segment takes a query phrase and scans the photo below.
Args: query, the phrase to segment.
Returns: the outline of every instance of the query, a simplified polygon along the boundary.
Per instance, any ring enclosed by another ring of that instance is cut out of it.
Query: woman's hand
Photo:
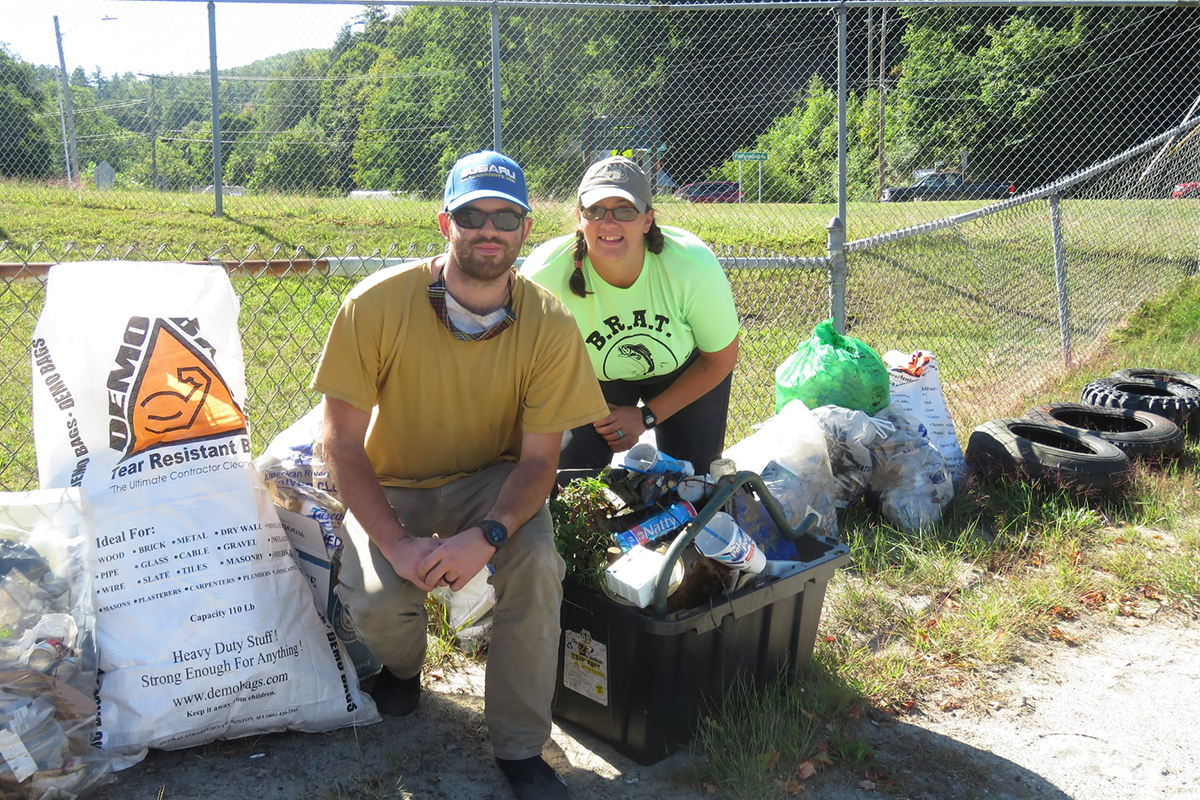
[[[592,424],[596,431],[608,444],[614,453],[627,451],[634,446],[645,429],[643,422],[642,410],[636,406],[617,406],[609,403],[610,415]]]

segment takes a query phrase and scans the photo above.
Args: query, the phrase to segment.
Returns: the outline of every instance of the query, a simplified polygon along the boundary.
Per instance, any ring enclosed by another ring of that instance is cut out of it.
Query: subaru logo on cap
[[[496,151],[481,151],[465,156],[455,163],[447,178],[444,194],[445,209],[450,212],[476,199],[495,198],[510,202],[530,211],[525,180],[521,167],[512,159]]]

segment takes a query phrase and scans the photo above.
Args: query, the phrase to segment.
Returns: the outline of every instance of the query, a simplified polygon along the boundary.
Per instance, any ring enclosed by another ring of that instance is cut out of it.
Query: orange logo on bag
[[[127,403],[131,435],[126,457],[159,445],[226,435],[246,431],[245,417],[214,365],[203,353],[161,321],[156,319],[140,373]]]

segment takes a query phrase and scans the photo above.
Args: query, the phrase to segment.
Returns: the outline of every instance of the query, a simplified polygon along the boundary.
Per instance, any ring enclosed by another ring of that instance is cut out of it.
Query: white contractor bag
[[[889,386],[892,404],[916,419],[925,427],[928,437],[942,455],[954,486],[961,489],[966,479],[968,470],[963,452],[955,431],[954,423],[947,407],[940,380],[940,368],[932,352],[921,350],[907,353],[891,349],[883,355],[883,360],[888,368]]]
[[[318,731],[379,720],[373,701],[359,690],[354,670],[332,629],[317,612],[269,496],[252,463],[244,404],[245,382],[237,324],[238,300],[222,267],[158,262],[86,262],[55,265],[49,272],[46,303],[35,330],[32,349],[35,446],[41,487],[82,486],[87,490],[94,514],[93,576],[101,676],[99,735],[103,748],[129,756],[121,767],[137,762],[149,747],[176,749],[214,740],[288,729]]]

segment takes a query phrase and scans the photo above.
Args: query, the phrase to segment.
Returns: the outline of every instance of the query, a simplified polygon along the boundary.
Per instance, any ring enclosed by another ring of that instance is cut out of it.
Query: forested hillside
[[[737,149],[767,153],[759,187],[757,170],[742,177],[747,193],[782,202],[830,201],[836,188],[836,32],[830,12],[791,8],[685,13],[505,8],[499,16],[503,148],[523,161],[534,192],[544,197],[570,196],[583,159],[611,149],[638,149],[678,183],[709,177],[738,178]],[[853,198],[873,199],[879,185],[881,144],[887,181],[905,181],[915,167],[964,166],[980,180],[1011,180],[1026,189],[1081,167],[1180,123],[1200,93],[1200,19],[1193,8],[975,8],[949,7],[889,9],[885,35],[878,9],[869,27],[864,9],[852,10],[848,38],[850,188]],[[448,164],[465,152],[493,142],[491,27],[487,12],[472,8],[368,6],[361,25],[347,26],[327,49],[293,52],[219,74],[223,181],[259,191],[341,195],[352,189],[389,190],[434,197]],[[121,186],[184,190],[212,182],[212,130],[209,75],[90,75],[78,68],[69,78],[81,167],[108,160]],[[64,177],[64,136],[54,69],[0,49],[0,177],[52,182]]]

